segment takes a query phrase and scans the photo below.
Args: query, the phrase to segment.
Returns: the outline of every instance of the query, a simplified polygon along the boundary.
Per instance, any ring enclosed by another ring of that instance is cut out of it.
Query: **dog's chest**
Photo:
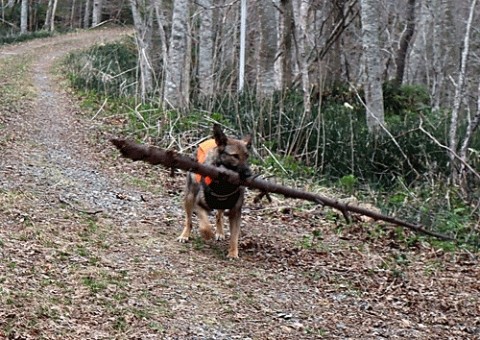
[[[223,210],[227,209],[231,209],[236,206],[239,200],[242,199],[243,192],[242,188],[238,187],[235,190],[228,193],[224,193],[214,190],[211,187],[207,186],[203,189],[205,202],[210,209],[221,209]]]

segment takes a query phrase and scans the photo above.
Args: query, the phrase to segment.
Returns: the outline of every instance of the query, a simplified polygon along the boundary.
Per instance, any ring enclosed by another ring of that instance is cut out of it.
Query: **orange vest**
[[[198,149],[197,152],[197,160],[200,164],[204,163],[208,152],[217,146],[215,139],[208,139],[200,144]],[[205,177],[205,182],[208,186],[213,181],[212,180],[209,176]],[[196,181],[200,184],[202,177],[200,174],[196,174],[195,177]]]

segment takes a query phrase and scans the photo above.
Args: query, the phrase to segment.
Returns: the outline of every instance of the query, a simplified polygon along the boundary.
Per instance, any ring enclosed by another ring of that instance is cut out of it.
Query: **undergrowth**
[[[39,31],[31,32],[28,32],[24,34],[20,34],[17,32],[10,32],[2,34],[0,34],[0,45],[10,44],[24,42],[30,40],[41,38],[52,37],[55,33],[43,30]]]
[[[303,116],[302,95],[295,91],[275,94],[271,101],[259,103],[253,93],[246,91],[243,95],[220,94],[209,102],[193,100],[192,109],[187,113],[163,110],[160,101],[140,104],[134,96],[136,92],[136,51],[131,40],[98,46],[84,52],[71,54],[66,61],[66,70],[72,85],[86,94],[96,111],[101,104],[108,114],[116,113],[122,116],[124,133],[138,139],[145,140],[167,147],[174,147],[183,152],[191,152],[198,140],[210,134],[212,122],[224,124],[230,134],[253,134],[255,147],[253,163],[263,174],[316,183],[337,188],[346,196],[355,195],[358,199],[371,201],[383,212],[449,235],[478,246],[480,240],[478,226],[480,218],[478,203],[480,199],[477,180],[471,177],[465,193],[448,183],[450,169],[448,155],[437,143],[447,145],[449,114],[445,112],[432,112],[428,105],[428,94],[422,87],[413,85],[399,87],[391,83],[384,84],[386,116],[386,126],[390,133],[374,138],[368,133],[364,110],[359,99],[362,95],[339,85],[325,92],[313,106],[310,117]],[[470,162],[474,168],[480,169],[480,137],[477,133],[471,144],[472,156]],[[433,136],[435,141],[421,130],[420,126]],[[460,127],[459,132],[464,131],[465,127]]]

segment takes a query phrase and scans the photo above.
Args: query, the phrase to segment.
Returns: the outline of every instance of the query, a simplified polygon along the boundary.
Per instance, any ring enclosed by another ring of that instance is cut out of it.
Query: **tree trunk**
[[[400,43],[399,49],[397,53],[396,62],[396,75],[395,80],[400,86],[403,82],[404,75],[405,69],[405,63],[409,49],[410,44],[412,39],[415,32],[415,12],[416,0],[408,0],[407,7],[406,28],[401,38]]]
[[[90,27],[90,18],[92,14],[91,13],[91,1],[93,0],[86,0],[85,3],[85,9],[83,23],[83,28],[86,29]]]
[[[53,32],[55,28],[54,26],[55,22],[55,17],[58,1],[59,0],[54,0],[50,19],[50,23],[49,28],[50,32]]]
[[[444,81],[446,74],[445,65],[447,65],[451,47],[448,37],[453,26],[450,19],[451,13],[451,0],[439,0],[432,3],[434,14],[434,23],[432,41],[433,39],[433,54],[432,58],[433,64],[432,105],[434,111],[439,111],[441,106],[442,95],[444,91]]]
[[[293,24],[292,17],[292,13],[293,9],[291,0],[281,0],[280,3],[281,12],[280,31],[280,37],[279,56],[278,60],[280,72],[279,73],[280,76],[278,88],[282,90],[291,89],[292,85],[292,28]]]
[[[187,22],[189,14],[189,0],[175,0],[173,9],[172,28],[170,39],[168,63],[166,65],[166,76],[164,90],[164,105],[171,108],[182,109],[186,108],[189,100],[189,93],[183,88],[185,72],[190,70],[185,70],[186,65],[187,47],[187,39],[188,29]]]
[[[273,1],[261,1],[258,5],[260,29],[259,44],[259,57],[257,63],[257,94],[260,99],[267,98],[271,98],[275,90],[275,74],[274,63],[277,51],[277,33],[276,10],[272,2]]]
[[[406,82],[416,84],[426,84],[428,80],[427,76],[430,68],[431,63],[427,63],[428,58],[427,53],[427,48],[428,44],[431,40],[431,29],[432,15],[428,4],[428,0],[422,0],[418,10],[418,23],[414,40],[413,41],[409,58],[407,63],[406,68],[408,70]]]
[[[160,73],[165,77],[167,61],[168,61],[168,44],[167,37],[166,33],[164,29],[164,25],[167,21],[161,9],[162,1],[160,0],[153,0],[153,4],[155,11],[155,15],[158,28],[160,49],[161,61],[163,65],[163,72]],[[158,93],[164,93],[164,87],[165,79],[160,79],[156,82],[161,86],[158,90]]]
[[[92,22],[92,27],[94,27],[100,24],[102,19],[103,5],[103,0],[93,0]]]
[[[20,33],[22,34],[26,34],[28,30],[28,9],[29,1],[27,0],[22,0],[21,5],[21,14]]]
[[[145,103],[149,94],[153,92],[153,69],[151,65],[151,57],[152,35],[153,7],[150,5],[149,0],[130,0],[132,15],[136,32],[135,37],[138,53],[138,59],[140,74],[140,95],[142,103]]]
[[[379,37],[378,20],[379,16],[378,7],[378,1],[374,0],[361,0],[361,16],[362,30],[363,56],[365,67],[365,72],[364,87],[366,107],[366,119],[369,132],[375,134],[379,133],[384,125],[384,110],[383,101],[382,78],[382,68],[380,54]]]
[[[456,86],[449,130],[449,138],[450,158],[452,169],[452,178],[455,184],[457,180],[458,170],[456,166],[456,159],[455,154],[457,150],[458,141],[457,138],[458,121],[460,108],[464,95],[464,86],[466,74],[467,63],[469,54],[470,42],[470,36],[477,0],[472,0],[469,13],[469,16],[466,24],[466,28],[462,51],[460,68]]]
[[[200,16],[199,45],[198,68],[198,78],[200,97],[209,98],[213,95],[214,87],[213,56],[214,56],[213,43],[213,28],[212,24],[213,18],[212,0],[199,0],[198,3],[200,7]]]
[[[244,90],[245,76],[246,52],[246,33],[247,29],[246,25],[247,17],[247,0],[241,0],[240,23],[240,48],[239,63],[238,88],[238,92],[242,92]]]
[[[44,26],[43,26],[45,30],[50,30],[50,25],[52,16],[53,2],[55,0],[49,0],[48,2],[46,14]]]

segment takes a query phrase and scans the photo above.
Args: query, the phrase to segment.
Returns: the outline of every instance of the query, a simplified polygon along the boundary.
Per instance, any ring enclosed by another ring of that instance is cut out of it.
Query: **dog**
[[[208,217],[210,211],[216,210],[215,240],[225,240],[223,218],[226,209],[229,220],[230,238],[228,258],[234,259],[238,258],[238,245],[241,223],[241,212],[244,201],[245,187],[237,186],[221,180],[216,180],[189,172],[186,181],[184,200],[184,205],[186,217],[184,228],[177,240],[181,242],[187,242],[190,238],[192,230],[192,216],[194,211],[199,219],[199,231],[202,237],[206,240],[212,239],[214,235]],[[213,124],[213,138],[200,143],[196,153],[197,161],[206,165],[210,165],[235,171],[244,179],[251,175],[248,161],[251,144],[251,136],[240,139],[227,138],[219,125]]]

